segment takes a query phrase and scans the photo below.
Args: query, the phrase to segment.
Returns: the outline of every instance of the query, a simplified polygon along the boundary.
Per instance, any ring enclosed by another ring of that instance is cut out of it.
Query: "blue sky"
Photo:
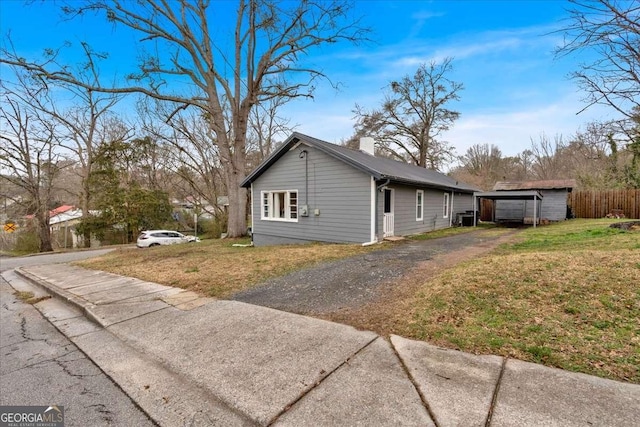
[[[561,28],[569,4],[564,1],[469,1],[356,1],[356,14],[363,16],[363,24],[373,29],[372,42],[361,46],[338,45],[314,55],[310,60],[342,88],[337,92],[328,84],[318,85],[314,100],[298,100],[287,105],[282,112],[299,131],[334,143],[347,138],[353,133],[353,108],[356,103],[369,109],[378,106],[383,98],[383,88],[391,81],[413,74],[421,63],[453,56],[454,71],[449,78],[464,84],[460,102],[449,105],[461,113],[461,117],[444,137],[461,155],[470,146],[477,143],[495,144],[507,155],[514,155],[530,146],[530,138],[537,139],[543,132],[550,136],[561,134],[568,138],[590,121],[614,118],[606,108],[596,107],[576,115],[584,106],[577,85],[566,77],[585,58],[573,57],[554,60],[553,51],[563,37],[553,31]],[[136,60],[135,39],[130,35],[113,30],[98,17],[86,17],[81,21],[61,22],[52,1],[27,6],[19,0],[0,1],[0,27],[3,37],[9,32],[19,53],[28,58],[39,56],[44,47],[56,47],[66,40],[76,43],[80,40],[88,40],[98,48],[111,51],[109,68],[103,68],[103,75],[110,72],[124,72]]]

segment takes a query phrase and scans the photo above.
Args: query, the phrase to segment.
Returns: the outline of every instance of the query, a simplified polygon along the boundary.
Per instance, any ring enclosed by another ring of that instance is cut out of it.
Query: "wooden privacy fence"
[[[621,210],[627,218],[632,218],[636,219],[640,218],[640,189],[631,189],[627,190],[607,190],[575,191],[569,194],[569,205],[576,218],[602,218],[616,210]]]

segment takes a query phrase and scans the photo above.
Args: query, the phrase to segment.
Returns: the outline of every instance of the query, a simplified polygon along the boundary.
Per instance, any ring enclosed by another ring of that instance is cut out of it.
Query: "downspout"
[[[308,154],[307,150],[302,150],[299,155],[299,158],[304,158],[305,160],[305,204],[308,208],[308,193],[309,195],[308,186]]]
[[[371,198],[372,202],[371,211],[371,223],[372,221],[371,229],[372,233],[371,237],[371,241],[363,243],[362,246],[366,246],[374,244],[378,242],[377,236],[379,231],[377,218],[378,210],[378,195],[382,188],[389,184],[391,180],[388,179],[383,183],[377,186],[375,184],[375,179],[372,175],[371,180]]]
[[[476,193],[474,191],[473,198],[473,226],[476,227],[477,227],[476,209],[477,201],[476,197]]]
[[[379,193],[381,193],[384,187],[385,187],[389,184],[391,180],[387,179],[384,183],[381,184],[376,187],[375,208],[375,233],[376,241],[380,231],[379,233],[378,221],[377,221]]]
[[[452,227],[453,223],[453,212],[454,200],[454,196],[455,192],[453,190],[451,193],[451,201],[449,211],[449,227]]]
[[[251,182],[250,192],[251,194],[251,237],[251,244],[253,247],[253,238],[255,230],[255,224],[254,205],[255,201],[254,196],[254,191],[253,182]],[[261,198],[261,202],[262,204],[262,200]]]
[[[387,186],[390,182],[392,180],[388,179],[382,184],[377,186],[377,191],[381,191],[383,187]]]

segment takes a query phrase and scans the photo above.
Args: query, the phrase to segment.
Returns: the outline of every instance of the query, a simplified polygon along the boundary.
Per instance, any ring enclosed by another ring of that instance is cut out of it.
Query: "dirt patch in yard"
[[[640,231],[640,221],[630,221],[626,222],[621,222],[612,224],[608,227],[612,228],[615,228],[623,230],[634,231]]]
[[[388,316],[394,309],[388,302],[400,300],[406,291],[409,295],[416,285],[445,269],[462,261],[476,257],[513,238],[517,231],[502,229],[478,230],[478,231],[430,240],[387,243],[387,248],[337,261],[326,262],[312,268],[298,271],[288,275],[270,280],[252,289],[233,295],[231,299],[291,312],[329,319],[361,328],[381,332],[386,321],[391,321]]]
[[[451,251],[438,254],[432,258],[418,263],[399,279],[386,282],[380,287],[376,298],[364,304],[356,305],[322,313],[313,313],[318,317],[337,322],[351,325],[359,329],[374,331],[383,336],[398,332],[398,329],[406,326],[407,313],[412,310],[415,296],[418,291],[424,284],[444,271],[466,261],[474,259],[488,253],[500,245],[511,242],[517,238],[517,231],[512,230],[499,234],[494,233],[495,238],[485,240]]]

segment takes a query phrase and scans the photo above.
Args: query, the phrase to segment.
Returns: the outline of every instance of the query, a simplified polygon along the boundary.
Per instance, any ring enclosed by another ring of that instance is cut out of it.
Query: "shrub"
[[[39,253],[39,239],[36,231],[26,230],[18,234],[14,248],[14,251],[20,253]]]

